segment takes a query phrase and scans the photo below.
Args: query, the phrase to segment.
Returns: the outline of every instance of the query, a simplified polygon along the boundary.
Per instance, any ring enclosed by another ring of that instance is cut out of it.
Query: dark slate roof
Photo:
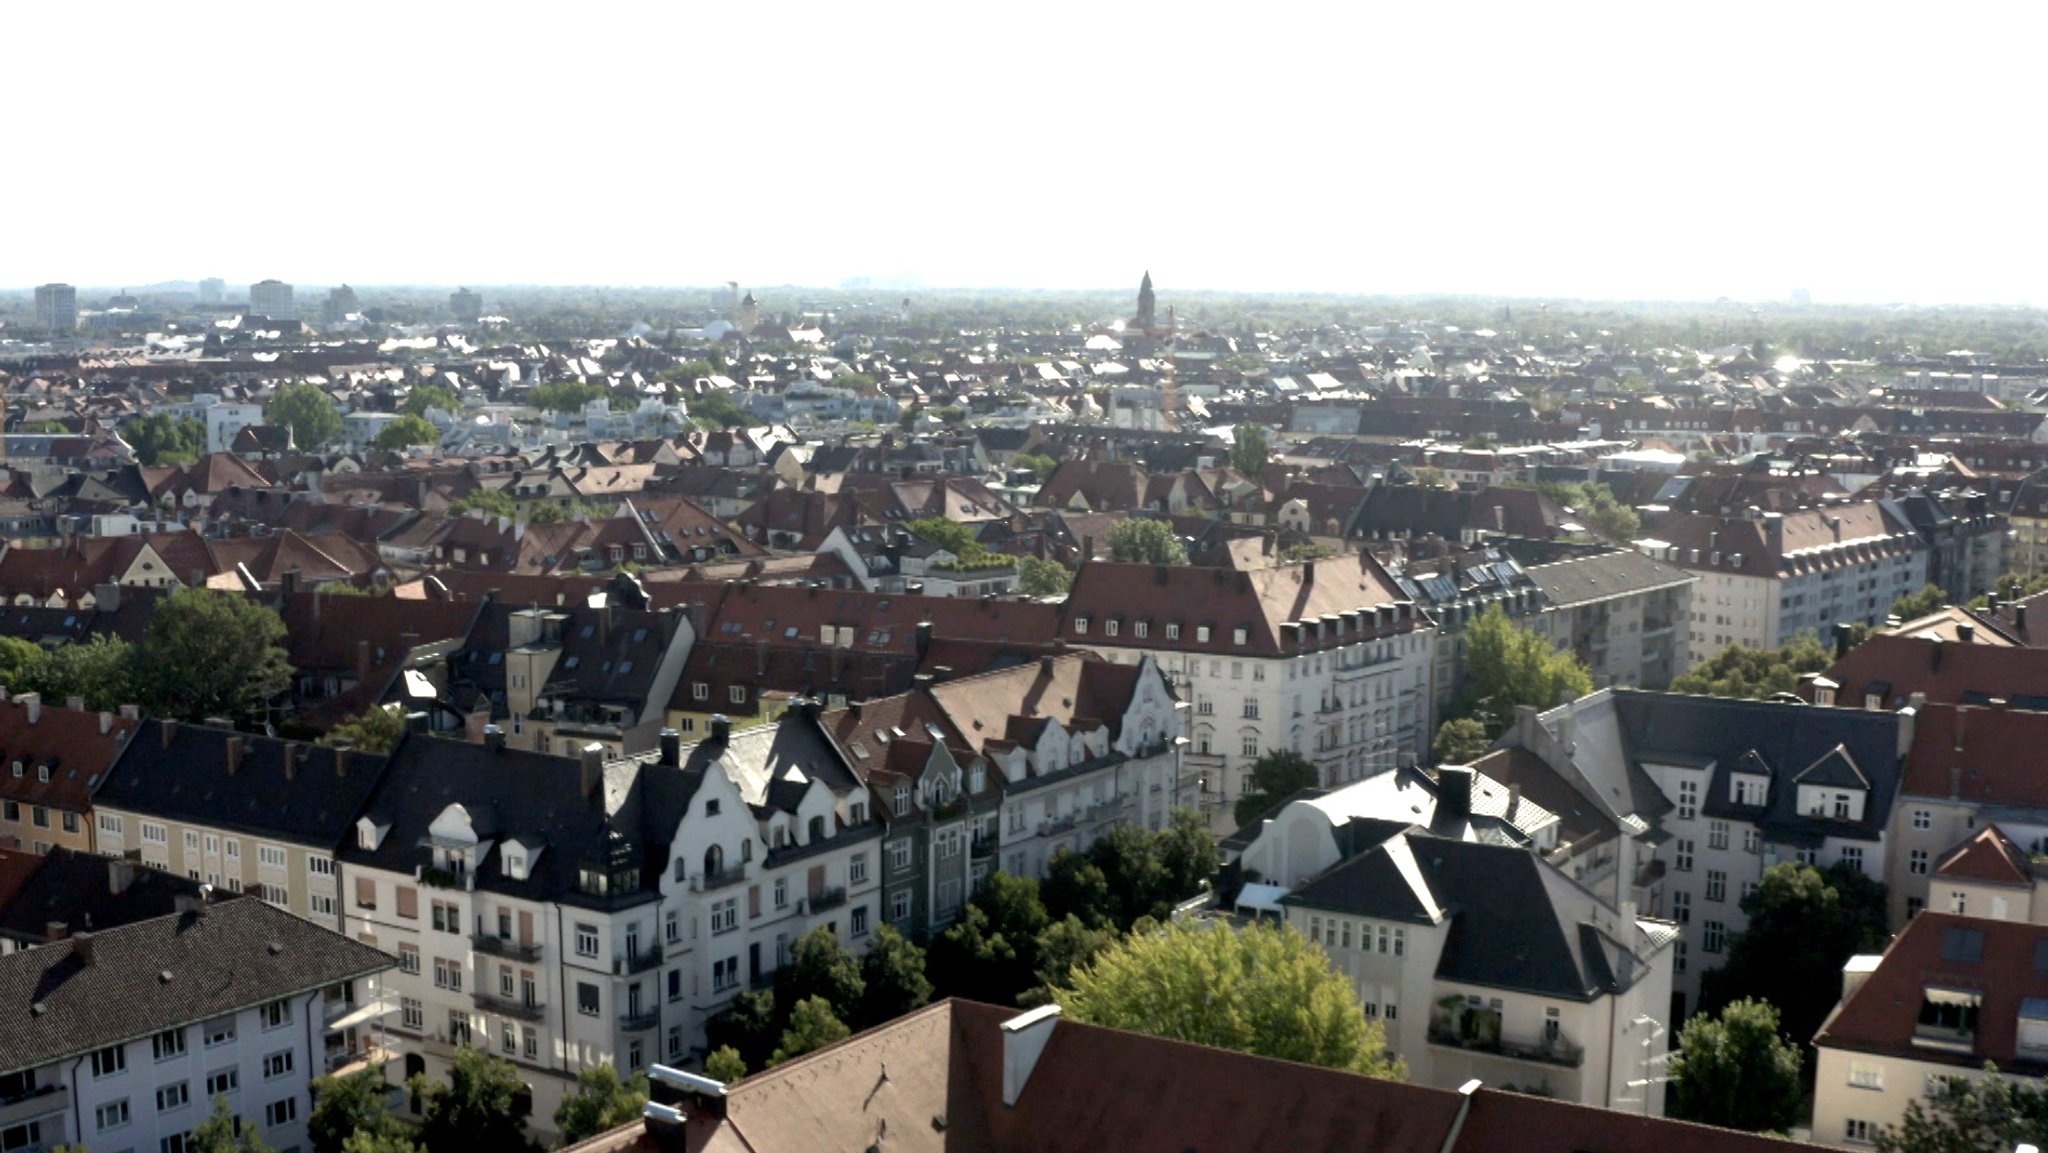
[[[63,922],[69,930],[106,930],[173,913],[180,897],[198,897],[201,882],[118,859],[56,847],[0,912],[0,936],[36,943],[45,942],[51,922]],[[242,894],[223,894],[221,900],[241,899]]]
[[[256,900],[233,900],[90,935],[90,964],[82,958],[78,938],[0,958],[0,1072],[10,1072],[82,1055],[88,1051],[375,973],[395,964],[390,956]]]
[[[203,726],[161,721],[144,721],[94,796],[96,806],[117,808],[170,820],[199,824],[331,850],[344,840],[385,770],[387,758]],[[229,772],[229,741],[243,742],[237,769]],[[294,749],[294,765],[286,767],[287,745]]]
[[[1842,745],[1836,745],[1794,776],[1794,781],[1800,784],[1865,789],[1869,788],[1869,782]]]
[[[1772,838],[1786,844],[1816,843],[1824,835],[1876,841],[1885,825],[1900,783],[1899,720],[1895,713],[1616,689],[1612,694],[1631,765],[1683,757],[1715,762],[1701,807],[1706,816],[1754,821]],[[1823,770],[1832,778],[1850,766],[1868,781],[1869,793],[1860,822],[1798,814],[1795,775],[1829,756],[1836,749],[1854,765]],[[1750,752],[1774,775],[1766,810],[1733,805],[1729,777],[1739,764],[1746,773],[1760,771]]]

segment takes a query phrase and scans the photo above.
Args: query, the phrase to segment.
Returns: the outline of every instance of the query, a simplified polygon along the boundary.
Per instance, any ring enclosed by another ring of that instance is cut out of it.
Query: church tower
[[[1143,277],[1138,295],[1137,313],[1134,326],[1141,331],[1149,331],[1155,327],[1155,296],[1151,279],[1148,270]]]

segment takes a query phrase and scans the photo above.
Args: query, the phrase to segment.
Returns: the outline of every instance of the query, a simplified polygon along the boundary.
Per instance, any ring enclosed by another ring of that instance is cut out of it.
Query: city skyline
[[[837,284],[852,277],[909,278],[934,287],[1120,287],[1145,266],[1180,290],[1652,300],[1779,299],[1798,287],[1827,302],[2007,303],[2047,298],[2048,240],[2021,231],[2030,161],[2012,159],[2005,110],[2024,106],[2032,12],[1960,15],[1931,27],[1901,17],[1722,6],[1712,22],[1625,9],[1278,12],[1262,20],[1043,6],[1027,20],[1003,12],[733,9],[709,25],[665,9],[564,13],[562,28],[375,4],[344,23],[301,12],[135,10],[113,20],[52,5],[23,13],[27,42],[92,44],[96,78],[87,82],[56,52],[25,60],[24,91],[65,93],[69,116],[24,118],[26,155],[80,155],[73,127],[130,116],[139,93],[169,94],[167,128],[146,139],[148,180],[48,180],[19,198],[38,226],[10,238],[9,281],[121,286],[200,276],[310,284]],[[1945,61],[1968,60],[1969,84],[1938,83]],[[258,157],[253,173],[225,175],[224,154]],[[571,80],[601,56],[603,86]],[[1966,177],[1996,156],[1999,178]]]

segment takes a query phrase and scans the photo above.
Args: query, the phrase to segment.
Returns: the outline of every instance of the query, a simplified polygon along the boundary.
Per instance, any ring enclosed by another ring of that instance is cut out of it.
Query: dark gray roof
[[[162,819],[198,824],[332,850],[345,839],[385,770],[386,757],[358,752],[343,754],[332,748],[176,722],[145,721],[130,739],[95,795],[95,806],[118,808]],[[243,742],[235,769],[230,772],[229,741]],[[291,745],[295,761],[287,768],[286,745]]]
[[[1630,549],[1617,549],[1604,553],[1530,566],[1524,571],[1551,604],[1562,607],[1608,599],[1691,582],[1694,578],[1691,574]]]
[[[63,922],[71,930],[106,930],[175,912],[179,897],[197,898],[201,885],[200,881],[118,859],[61,848],[53,849],[0,913],[0,935],[22,941],[42,943],[52,922]],[[241,894],[223,894],[221,900],[243,899]]]
[[[77,938],[0,958],[0,1072],[11,1072],[81,1055],[86,1052],[378,972],[395,964],[386,954],[255,900],[233,900],[91,935],[91,963],[83,961]]]

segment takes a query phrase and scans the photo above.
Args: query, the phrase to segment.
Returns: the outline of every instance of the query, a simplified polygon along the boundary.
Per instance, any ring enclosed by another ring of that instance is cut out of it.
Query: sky
[[[1686,300],[1774,300],[1803,287],[1819,302],[2008,303],[2048,300],[2048,232],[2039,223],[2044,162],[2034,52],[2048,19],[2046,5],[1415,3],[661,3],[125,3],[10,5],[0,23],[9,63],[11,178],[0,192],[0,284],[137,285],[210,276],[307,284],[831,285],[851,276],[908,277],[939,287],[1126,288],[1149,268],[1166,302],[1174,289]]]

